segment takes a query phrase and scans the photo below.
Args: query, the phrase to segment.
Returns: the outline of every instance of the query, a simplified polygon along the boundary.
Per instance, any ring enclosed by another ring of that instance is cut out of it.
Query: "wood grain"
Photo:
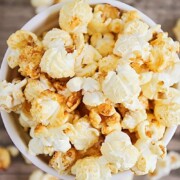
[[[6,41],[10,34],[21,28],[30,18],[34,16],[34,10],[30,5],[29,0],[0,0],[0,64],[4,54],[7,47]],[[158,23],[162,25],[163,30],[167,31],[173,38],[174,36],[172,30],[174,26],[177,19],[180,18],[180,0],[124,0],[122,1],[132,5],[146,14]],[[27,180],[30,173],[36,168],[32,165],[25,165],[23,158],[19,156],[18,158],[12,159],[12,164],[10,168],[6,171],[0,171],[0,180]],[[0,118],[0,146],[8,146],[12,143],[7,134]],[[179,128],[173,140],[169,145],[169,150],[175,150],[180,152],[180,128]],[[172,175],[162,179],[167,180],[180,180],[180,170],[175,170],[177,171],[173,171]],[[145,176],[137,179],[145,180]]]

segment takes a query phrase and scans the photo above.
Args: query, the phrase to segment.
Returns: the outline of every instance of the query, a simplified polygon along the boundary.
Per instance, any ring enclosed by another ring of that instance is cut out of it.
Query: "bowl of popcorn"
[[[104,180],[124,178],[129,174],[144,175],[155,171],[157,160],[166,158],[166,147],[180,122],[180,61],[178,55],[179,43],[172,40],[168,35],[162,31],[160,26],[155,24],[152,20],[134,8],[118,1],[98,0],[87,1],[83,0],[75,0],[61,3],[51,7],[34,17],[20,30],[11,35],[7,41],[9,47],[6,53],[1,67],[0,82],[0,101],[1,115],[6,129],[14,143],[22,153],[36,165],[43,170],[62,179],[93,180]]]

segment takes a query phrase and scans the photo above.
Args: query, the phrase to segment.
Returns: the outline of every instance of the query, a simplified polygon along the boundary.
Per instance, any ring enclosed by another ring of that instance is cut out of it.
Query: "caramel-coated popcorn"
[[[180,124],[180,61],[178,56],[179,44],[162,31],[159,25],[151,27],[142,19],[137,11],[124,11],[108,4],[89,5],[88,0],[75,0],[71,1],[61,0],[44,0],[36,1],[30,1],[39,11],[48,6],[63,1],[59,14],[59,26],[53,27],[38,36],[31,32],[20,30],[10,36],[7,42],[10,49],[7,59],[10,68],[16,68],[21,76],[8,83],[6,80],[0,82],[0,108],[9,112],[15,112],[19,123],[30,136],[28,148],[30,154],[49,156],[49,165],[60,174],[75,175],[77,180],[110,180],[113,174],[129,170],[138,175],[150,174],[155,177],[161,175],[159,170],[166,159],[166,147],[162,141],[168,127]],[[31,177],[37,179],[49,179],[54,178],[36,171]],[[177,167],[179,163],[179,157],[173,154],[168,161],[168,169],[171,161],[175,160],[173,167]],[[0,168],[8,167],[8,158],[3,160],[3,165],[0,157]],[[166,168],[163,172],[170,172]]]

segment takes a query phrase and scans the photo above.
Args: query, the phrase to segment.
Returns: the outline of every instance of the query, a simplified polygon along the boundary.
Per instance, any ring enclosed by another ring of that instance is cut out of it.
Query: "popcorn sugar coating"
[[[71,142],[77,150],[85,150],[85,151],[96,143],[98,142],[99,135],[99,131],[94,128],[90,126],[89,120],[87,116],[81,118],[80,119],[73,123],[73,125],[69,124],[68,128],[65,131],[66,135],[69,137]]]
[[[91,38],[91,45],[95,47],[103,57],[108,55],[111,54],[112,54],[113,50],[115,44],[114,35],[110,33],[100,34],[101,33],[96,33],[92,35]]]
[[[106,138],[103,144],[102,143],[101,152],[103,157],[110,163],[115,165],[118,170],[122,171],[127,170],[133,167],[138,159],[139,155],[139,153],[135,146],[133,146],[129,137],[127,134],[120,131],[113,131],[113,132],[106,136]]]
[[[75,62],[73,54],[69,53],[68,54],[64,48],[65,47],[61,47],[61,49],[55,48],[48,49],[43,56],[40,65],[41,71],[47,73],[50,77],[55,78],[61,78],[70,77],[74,76],[75,72],[74,71],[74,66]]]
[[[30,111],[32,116],[33,121],[40,123],[44,125],[52,125],[52,126],[56,124],[62,124],[67,121],[66,120],[64,112],[65,105],[64,104],[64,97],[61,95],[55,93],[48,90],[44,91],[37,97],[39,98],[34,99],[32,102]],[[52,108],[49,108],[50,107]]]
[[[68,151],[71,147],[71,145],[69,139],[69,138],[63,131],[66,127],[67,126],[53,127],[49,128],[45,126],[41,125],[39,125],[34,128],[31,128],[30,135],[32,138],[29,142],[29,146],[28,144],[29,149],[29,153],[30,153],[33,155],[45,154],[51,156],[55,151],[59,151],[64,153]]]
[[[73,167],[72,166],[71,173],[74,175],[76,175],[76,179],[79,180],[85,179],[89,180],[93,179],[94,180],[110,180],[112,176],[109,168],[106,164],[106,161],[101,157],[96,157],[90,156],[92,157],[88,157],[78,160]]]
[[[71,37],[69,33],[63,30],[56,28],[51,29],[53,30],[48,31],[44,37],[42,42],[44,47],[47,49],[54,48],[59,48],[57,47],[61,48],[62,47],[62,43],[65,47],[72,46],[73,44],[73,42]]]
[[[77,158],[77,151],[73,148],[72,148],[65,153],[59,152],[55,152],[49,163],[51,167],[52,167],[58,171],[59,173],[64,174],[68,173],[69,172],[71,167],[75,162]]]
[[[133,97],[137,97],[139,95],[140,91],[140,89],[138,75],[131,66],[127,63],[121,63],[117,68],[116,72],[114,71],[110,71],[103,82],[102,85],[103,92],[107,98],[109,98],[112,102],[117,103],[122,103],[130,101]]]
[[[20,108],[22,104],[25,100],[22,89],[26,85],[27,81],[26,79],[25,79],[21,81],[16,83],[9,83],[6,81],[5,80],[0,82],[0,108],[7,111],[7,112],[16,111]]]
[[[8,150],[2,147],[0,147],[0,168],[1,170],[5,170],[10,166],[11,162],[11,158],[9,153]]]
[[[76,1],[68,2],[62,7],[60,11],[59,24],[62,29],[68,32],[73,33],[73,32],[78,33],[86,33],[87,31],[87,26],[88,24],[91,20],[93,16],[92,9],[86,0],[74,0]],[[86,14],[86,16],[83,15]]]

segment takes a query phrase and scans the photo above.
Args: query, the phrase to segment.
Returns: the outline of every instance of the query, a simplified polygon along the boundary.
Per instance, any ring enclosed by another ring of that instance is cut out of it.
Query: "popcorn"
[[[106,136],[106,138],[101,148],[101,152],[103,156],[109,163],[114,164],[117,168],[118,170],[122,171],[127,170],[134,166],[137,160],[138,160],[139,154],[138,150],[133,146],[128,135],[120,131],[113,131],[113,132]]]
[[[74,58],[73,54],[67,53],[65,49],[62,46],[60,49],[56,48],[52,48],[47,50],[42,58],[40,65],[41,69],[41,71],[47,73],[50,77],[55,78],[61,78],[70,77],[74,76],[75,72],[74,71],[74,67],[75,61],[74,63]]]
[[[156,39],[150,42],[150,43],[152,46],[149,62],[148,60],[147,64],[148,66],[151,71],[157,72],[161,72],[167,68],[168,67],[172,65],[179,60],[177,53],[178,51],[179,53],[179,44],[178,42],[174,42],[171,38],[169,38],[167,33],[159,33]]]
[[[150,174],[149,175],[149,179],[153,180],[157,180],[165,176],[169,175],[171,170],[178,169],[180,166],[180,157],[178,153],[174,152],[169,152],[171,153],[168,153],[167,157],[164,159],[163,160],[161,159],[158,160],[156,168],[154,172]]]
[[[75,162],[77,158],[77,153],[75,149],[72,148],[65,153],[59,152],[55,152],[53,156],[50,161],[50,166],[57,170],[60,174],[68,173],[71,167]]]
[[[54,89],[48,80],[45,76],[41,75],[40,78],[40,80],[37,80],[29,79],[25,89],[24,92],[24,94],[27,100],[30,102],[34,99],[38,98],[39,95],[40,97],[41,92],[42,92],[49,89],[50,90],[54,90]]]
[[[16,68],[14,67],[19,66],[19,70],[18,71],[24,76],[28,76],[34,79],[38,77],[39,75],[39,64],[43,55],[44,51],[41,43],[38,39],[36,35],[30,32],[22,30],[20,30],[10,36],[7,42],[12,51],[9,58],[8,59],[8,63],[11,68]],[[14,58],[12,54],[15,54],[15,60]]]
[[[104,116],[111,116],[115,114],[116,112],[115,108],[111,105],[109,104],[104,103],[104,104],[99,105],[97,108],[99,113]]]
[[[30,134],[32,138],[29,142],[29,152],[33,155],[45,154],[51,156],[55,151],[59,151],[63,153],[66,153],[71,147],[71,145],[69,141],[69,137],[62,131],[66,128],[66,125],[59,127],[53,127],[49,128],[45,126],[41,125],[39,125],[34,128],[31,128]]]
[[[71,173],[74,175],[76,175],[76,179],[79,180],[85,179],[88,180],[110,180],[112,176],[111,177],[111,172],[107,165],[106,166],[106,162],[103,158],[99,157],[95,157],[91,156],[92,157],[87,157],[83,159],[78,160],[73,167],[72,166]]]
[[[121,124],[122,124],[122,128],[125,129],[129,129],[127,130],[133,131],[139,123],[144,121],[145,119],[146,121],[147,115],[145,109],[141,109],[143,110],[131,111],[126,113]]]
[[[78,56],[82,51],[85,45],[85,37],[83,36],[86,36],[81,33],[74,33],[73,32],[72,37],[74,43],[75,49],[77,53]]]
[[[145,139],[140,139],[135,143],[135,147],[139,150],[140,154],[140,155],[136,164],[132,169],[133,172],[137,175],[143,175],[145,174],[154,172],[154,171],[156,167],[157,159],[160,158],[162,159],[165,155],[166,153],[166,149],[163,144],[162,142],[153,142],[149,140]],[[153,149],[152,147],[153,145]]]
[[[54,2],[54,0],[37,0],[39,1],[35,0],[31,0],[31,2],[32,6],[37,7],[47,6],[51,6]]]
[[[77,92],[81,90],[84,82],[84,79],[81,77],[75,77],[71,79],[70,79],[67,84],[67,88],[72,92]]]
[[[103,94],[103,93],[96,91],[98,92],[85,92],[83,98],[83,102],[85,105],[92,106],[97,106],[101,104],[105,103],[105,98]]]
[[[114,35],[110,33],[103,34],[97,33],[95,35],[94,33],[91,37],[91,45],[95,47],[103,57],[108,55],[111,54],[112,54],[115,42],[114,37]]]
[[[120,11],[116,8],[110,5],[106,4],[99,4],[101,5],[96,5],[94,9],[93,17],[91,21],[88,26],[88,29],[90,34],[99,33],[105,33],[109,32],[108,26],[113,19],[119,18],[120,14]]]
[[[5,170],[10,166],[11,162],[10,154],[9,154],[8,150],[2,147],[0,147],[0,168],[1,170]]]
[[[19,113],[19,122],[24,129],[27,130],[28,128],[33,127],[37,125],[37,122],[33,121],[32,115],[31,115],[30,111],[31,105],[29,103],[25,102],[22,104],[22,107]]]
[[[17,157],[19,154],[19,150],[14,146],[8,146],[7,148],[9,152],[12,157]]]
[[[150,49],[149,44],[144,38],[139,35],[133,34],[121,34],[115,44],[115,46],[113,52],[116,55],[126,59],[134,58],[138,55],[142,57],[144,59],[148,58],[150,53],[149,52]]]
[[[177,40],[180,41],[180,18],[177,22],[177,23],[173,30]]]
[[[92,12],[92,8],[89,5],[86,0],[76,0],[72,2],[68,2],[61,8],[59,22],[60,27],[64,30],[71,33],[75,32],[76,33],[86,33],[87,31],[87,26],[88,24],[91,20],[93,16]]]
[[[72,93],[68,98],[66,102],[66,110],[67,112],[71,112],[75,110],[80,104],[81,102],[82,96],[80,92],[74,92],[76,93]]]
[[[110,23],[108,27],[109,30],[114,33],[121,33],[123,30],[124,23],[123,22],[121,19],[113,19]]]
[[[32,105],[30,110],[32,117],[33,121],[40,123],[44,125],[49,125],[64,124],[67,120],[64,113],[64,106],[65,108],[64,101],[64,97],[61,95],[55,93],[48,90],[46,90],[40,94],[40,96],[32,101]],[[49,108],[50,107],[52,108]]]
[[[71,46],[73,43],[73,42],[69,33],[65,31],[61,30],[57,28],[53,28],[53,29],[47,32],[43,39],[43,44],[46,49],[55,48],[60,48],[62,47],[62,43],[65,47]]]
[[[57,180],[59,179],[53,176],[48,174],[44,174],[41,170],[36,170],[34,171],[33,171],[29,178],[29,180],[36,180],[34,179],[43,180]]]
[[[89,121],[88,117],[86,115],[85,117],[81,118],[75,122],[74,123],[73,125],[69,125],[68,129],[65,131],[66,135],[70,138],[71,143],[74,145],[77,150],[83,150],[85,151],[92,146],[97,142],[98,142],[99,132],[95,129],[91,127],[88,121]]]
[[[166,128],[166,127],[157,121],[153,114],[148,114],[148,118],[147,119],[149,120],[143,121],[137,125],[139,126],[135,127],[137,128],[137,132],[140,139],[151,139],[155,141],[161,140],[164,135]]]
[[[180,124],[180,102],[179,100],[180,94],[178,91],[178,96],[173,97],[175,98],[165,99],[155,101],[155,105],[154,112],[156,119],[163,125],[167,127],[171,127],[172,125],[176,125]]]
[[[138,73],[137,75],[133,68],[131,68],[129,64],[125,63],[121,63],[117,68],[117,72],[111,71],[108,74],[102,84],[102,88],[105,95],[107,97],[113,102],[116,103],[121,103],[128,102],[133,98],[138,96],[140,92],[140,88],[139,84]]]
[[[0,82],[0,108],[9,112],[13,111],[17,111],[25,100],[23,95],[22,88],[26,85],[27,81],[26,79],[25,79],[21,81],[16,83],[9,83],[4,80],[5,81]]]

